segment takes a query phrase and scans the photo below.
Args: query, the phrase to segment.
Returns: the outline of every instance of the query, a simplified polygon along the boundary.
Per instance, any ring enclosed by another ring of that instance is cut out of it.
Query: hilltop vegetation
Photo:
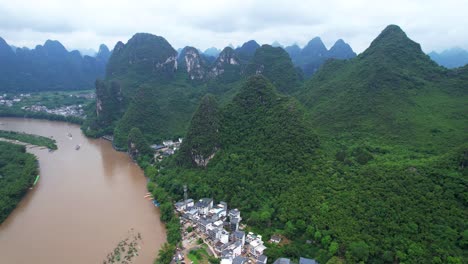
[[[157,182],[177,198],[182,197],[182,185],[188,183],[191,194],[196,197],[211,196],[218,200],[225,200],[247,212],[244,219],[267,236],[276,233],[281,233],[295,242],[278,247],[271,244],[267,254],[272,262],[279,257],[313,257],[324,263],[334,255],[341,257],[348,263],[462,263],[466,258],[467,234],[465,221],[467,217],[466,166],[468,160],[466,91],[468,76],[465,68],[454,71],[448,71],[438,66],[422,53],[419,44],[412,41],[397,26],[388,26],[363,54],[348,61],[330,61],[316,75],[294,94],[305,105],[305,110],[293,99],[278,95],[263,77],[254,77],[248,81],[230,103],[223,107],[219,135],[219,146],[206,168],[179,162],[188,160],[186,151],[179,152],[175,158],[165,162]],[[194,137],[209,143],[208,131],[199,129],[197,117],[204,113],[196,112],[188,131],[192,142]],[[307,246],[305,240],[313,240],[314,244]]]
[[[38,168],[35,156],[26,152],[24,146],[17,145],[5,142],[0,142],[0,225],[14,209],[24,195],[32,184],[38,172]]]
[[[139,49],[139,41],[133,40],[118,46],[125,58],[116,58],[120,74],[110,76],[98,86],[97,114],[85,127],[95,131],[114,132],[116,146],[127,148],[132,142],[141,153],[150,152],[143,145],[167,138],[185,137],[179,152],[159,165],[160,172],[149,163],[151,155],[140,155],[137,159],[158,187],[151,183],[152,189],[165,204],[160,207],[166,220],[171,222],[171,241],[177,241],[175,219],[170,202],[182,198],[184,183],[193,197],[213,196],[216,200],[224,200],[245,212],[243,220],[265,236],[281,233],[291,242],[280,246],[270,244],[267,253],[270,262],[279,257],[308,257],[318,259],[320,263],[343,261],[351,263],[463,263],[467,258],[467,175],[468,155],[467,134],[467,107],[468,67],[448,70],[435,64],[398,26],[389,26],[376,38],[365,52],[354,58],[341,40],[324,56],[347,56],[347,60],[328,60],[305,84],[284,50],[266,45],[258,47],[252,41],[244,47],[246,54],[226,47],[212,64],[203,59],[195,48],[184,49],[181,67],[174,67],[172,47],[158,37],[145,36],[146,40],[155,43],[142,45],[144,57]],[[322,46],[317,38],[305,49],[292,48],[287,50],[298,54],[313,51],[312,46]],[[127,48],[134,53],[124,53]]]
[[[300,75],[294,66],[286,51],[281,48],[277,47],[276,48],[269,45],[264,45],[257,49],[252,59],[245,69],[246,75],[250,75],[261,74],[268,78],[277,88],[281,93],[289,94],[298,89],[300,85]]]

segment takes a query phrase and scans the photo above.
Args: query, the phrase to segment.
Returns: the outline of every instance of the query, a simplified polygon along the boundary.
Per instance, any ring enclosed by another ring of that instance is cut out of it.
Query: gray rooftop
[[[300,257],[299,264],[318,264],[318,262],[316,260],[312,259],[311,259]]]
[[[236,238],[241,239],[245,236],[245,232],[241,231],[234,231],[233,234]]]
[[[291,263],[290,259],[286,258],[280,258],[276,260],[275,261],[273,264],[291,264]]]
[[[261,262],[266,262],[267,258],[267,256],[263,255],[261,255],[256,259]]]
[[[238,256],[234,258],[232,264],[243,264],[248,261],[247,260],[247,259],[241,256]]]

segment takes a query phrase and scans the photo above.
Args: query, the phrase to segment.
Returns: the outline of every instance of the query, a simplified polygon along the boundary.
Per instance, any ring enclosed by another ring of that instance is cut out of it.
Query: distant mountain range
[[[103,78],[106,65],[111,53],[105,45],[101,45],[98,52],[95,57],[87,56],[82,56],[80,52],[75,50],[70,52],[58,41],[48,40],[42,45],[38,45],[34,49],[20,48],[8,45],[4,39],[0,38],[0,91],[31,91],[54,90],[66,90],[89,89],[93,88],[96,78]]]
[[[428,54],[431,58],[432,59],[440,65],[445,67],[448,68],[454,68],[461,67],[468,64],[468,51],[465,50],[460,48],[452,48],[439,53],[438,53],[434,51]]]

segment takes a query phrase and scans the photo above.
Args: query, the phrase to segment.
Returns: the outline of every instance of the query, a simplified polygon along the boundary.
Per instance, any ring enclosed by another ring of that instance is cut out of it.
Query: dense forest
[[[261,233],[266,238],[273,234],[283,235],[289,242],[279,245],[268,245],[269,262],[279,257],[311,257],[322,263],[465,263],[467,258],[467,175],[468,155],[467,134],[467,107],[468,67],[448,70],[435,64],[399,27],[391,25],[384,30],[362,54],[347,60],[327,60],[310,79],[305,81],[284,50],[250,42],[243,51],[225,48],[211,66],[206,64],[195,49],[185,49],[181,68],[175,67],[174,54],[168,43],[157,37],[135,35],[128,44],[119,44],[119,53],[137,60],[129,64],[119,57],[118,73],[97,84],[96,114],[82,126],[87,133],[113,133],[118,147],[129,148],[150,179],[149,190],[160,200],[163,220],[169,222],[171,240],[160,253],[160,264],[172,252],[178,240],[176,218],[172,213],[172,202],[182,198],[184,184],[188,185],[190,196],[195,198],[207,196],[226,201],[242,210],[249,228]],[[186,138],[177,154],[154,166],[145,145],[180,136]],[[148,44],[137,47],[144,39],[166,47],[159,50]],[[136,65],[139,59],[144,60],[143,67]],[[153,64],[147,64],[149,57],[155,58]]]
[[[38,165],[35,156],[26,152],[24,146],[17,145],[5,142],[0,142],[0,223],[2,223],[16,206],[32,184],[38,172]]]

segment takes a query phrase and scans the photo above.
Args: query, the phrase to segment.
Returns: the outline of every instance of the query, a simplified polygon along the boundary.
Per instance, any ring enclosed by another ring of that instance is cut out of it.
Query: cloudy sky
[[[421,43],[424,51],[441,50],[456,46],[468,49],[468,0],[288,0],[155,0],[73,0],[0,0],[0,34],[10,45],[32,47],[49,39],[59,40],[69,49],[96,49],[101,42],[112,48],[119,39],[125,43],[135,32],[147,32],[165,37],[176,49],[188,45],[203,49],[213,46],[221,48],[231,43],[235,46],[253,38],[260,43],[271,43],[276,40],[285,45],[296,43],[303,47],[314,36],[320,36],[328,48],[338,39],[342,38],[352,46],[355,51],[362,52],[387,24],[398,24],[414,40]]]

